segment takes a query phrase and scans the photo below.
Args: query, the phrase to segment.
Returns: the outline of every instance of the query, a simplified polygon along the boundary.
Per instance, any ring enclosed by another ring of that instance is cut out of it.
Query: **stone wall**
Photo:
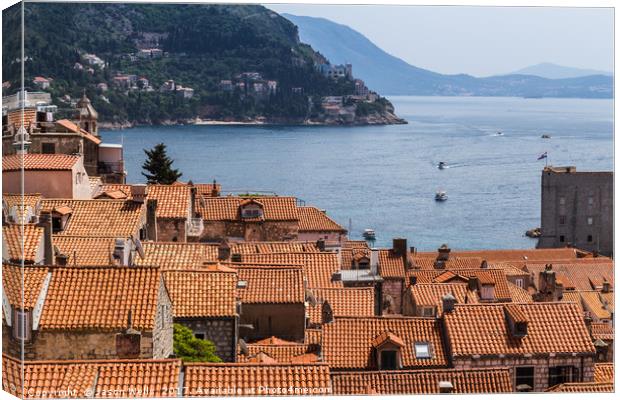
[[[527,357],[523,356],[517,357],[487,358],[471,359],[473,358],[461,359],[453,359],[454,369],[490,368],[505,367],[510,367],[512,376],[513,386],[513,391],[516,391],[515,381],[516,377],[515,367],[523,366],[534,367],[534,392],[542,392],[549,387],[549,368],[557,366],[571,366],[576,367],[579,371],[578,381],[588,382],[594,380],[594,368],[593,355],[588,356],[556,355],[551,354],[546,357]]]
[[[341,244],[347,240],[347,235],[341,232],[327,231],[299,231],[297,240],[307,242],[315,242],[320,239],[324,239],[326,243],[331,244]]]
[[[251,241],[274,241],[297,240],[298,234],[298,221],[272,221],[254,222],[232,221],[210,221],[204,220],[204,229],[200,238],[200,242],[217,242],[225,239]]]
[[[196,334],[203,334],[206,339],[214,343],[216,347],[216,354],[225,362],[234,362],[236,359],[236,350],[237,318],[234,317],[230,318],[204,318],[194,319],[176,318],[175,322],[183,324],[192,330]]]
[[[152,358],[166,358],[173,353],[173,312],[172,303],[167,291],[162,278],[160,278],[160,283],[158,297],[158,309],[155,318],[154,328],[152,334]]]
[[[253,341],[273,336],[292,341],[303,340],[305,333],[305,307],[303,303],[293,304],[262,304],[242,304],[242,308],[240,320],[240,337],[246,340]],[[252,325],[254,329],[245,328],[241,325]]]
[[[186,231],[186,219],[176,218],[165,218],[157,217],[157,240],[164,242],[187,242]]]

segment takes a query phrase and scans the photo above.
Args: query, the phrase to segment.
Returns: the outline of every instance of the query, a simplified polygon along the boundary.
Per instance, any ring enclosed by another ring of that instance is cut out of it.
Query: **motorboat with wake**
[[[435,201],[442,202],[442,201],[446,201],[448,198],[447,193],[444,191],[437,191],[435,195]]]

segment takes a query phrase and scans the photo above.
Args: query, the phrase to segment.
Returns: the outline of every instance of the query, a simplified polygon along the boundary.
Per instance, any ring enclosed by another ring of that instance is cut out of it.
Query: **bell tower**
[[[76,113],[76,121],[80,128],[98,137],[98,126],[97,122],[98,118],[98,114],[92,105],[90,101],[84,92],[82,98],[77,102]]]

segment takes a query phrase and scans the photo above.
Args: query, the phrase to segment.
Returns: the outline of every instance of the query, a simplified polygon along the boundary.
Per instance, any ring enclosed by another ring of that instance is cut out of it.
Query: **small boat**
[[[446,201],[448,198],[447,193],[444,191],[438,191],[437,193],[436,191],[435,200],[438,201]]]
[[[541,138],[546,139],[550,139],[551,137],[551,136],[547,134],[543,134],[541,137]]]
[[[503,136],[503,132],[501,131],[497,131],[496,136]]]
[[[439,162],[437,167],[439,168],[437,169],[444,169],[448,166],[447,165],[445,162],[441,161],[442,162]]]
[[[376,236],[375,231],[372,229],[365,229],[363,233],[363,237],[368,240],[375,240]]]

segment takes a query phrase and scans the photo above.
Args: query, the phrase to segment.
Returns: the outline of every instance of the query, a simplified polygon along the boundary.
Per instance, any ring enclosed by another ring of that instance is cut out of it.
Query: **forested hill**
[[[25,3],[25,65],[26,85],[31,90],[38,89],[32,81],[36,76],[51,80],[49,90],[60,110],[68,110],[85,88],[103,120],[136,123],[159,123],[193,117],[243,119],[263,117],[268,120],[299,121],[310,118],[321,112],[321,96],[351,94],[354,90],[353,82],[345,79],[335,80],[323,77],[314,66],[315,62],[325,62],[324,58],[309,46],[299,42],[297,26],[270,10],[258,5],[232,5]],[[19,85],[20,73],[19,52],[19,7],[15,6],[4,11],[3,36],[3,82],[9,81],[12,89],[4,87],[4,94],[14,92]],[[168,80],[174,80],[177,89],[168,90],[164,87]]]

